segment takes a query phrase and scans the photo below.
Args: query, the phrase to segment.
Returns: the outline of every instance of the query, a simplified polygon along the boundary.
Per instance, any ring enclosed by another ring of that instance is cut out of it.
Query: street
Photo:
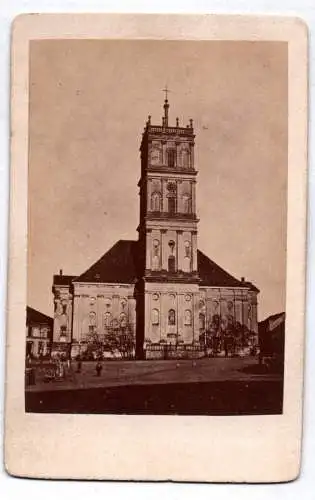
[[[63,380],[47,382],[37,380],[36,384],[26,388],[26,411],[72,413],[122,413],[145,414],[255,414],[282,413],[282,377],[278,375],[260,373],[257,358],[212,358],[208,359],[171,361],[104,361],[101,376],[96,376],[96,362],[83,362],[81,373],[76,373],[76,363],[73,363],[71,368]]]

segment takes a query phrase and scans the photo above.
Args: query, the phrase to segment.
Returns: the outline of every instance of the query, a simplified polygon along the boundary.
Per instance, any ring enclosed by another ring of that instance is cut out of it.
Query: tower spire
[[[162,122],[163,122],[163,126],[168,127],[168,115],[169,107],[168,98],[168,94],[170,91],[166,85],[164,89],[163,88],[163,92],[165,92],[164,109],[164,116]]]

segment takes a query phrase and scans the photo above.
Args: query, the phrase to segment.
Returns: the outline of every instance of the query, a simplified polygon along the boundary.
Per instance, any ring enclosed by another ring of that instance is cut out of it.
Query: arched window
[[[172,215],[176,213],[176,200],[175,196],[171,196],[169,197],[168,198],[168,213]]]
[[[155,239],[153,241],[153,248],[152,265],[152,269],[156,271],[159,270],[160,266],[160,244],[159,240]]]
[[[160,212],[161,210],[161,194],[158,192],[153,192],[151,196],[151,211],[156,212]]]
[[[185,251],[185,257],[186,257],[190,258],[191,256],[191,245],[189,241],[187,239],[184,243]]]
[[[199,330],[204,330],[205,328],[205,315],[202,313],[200,313],[199,316]]]
[[[188,149],[183,149],[181,155],[181,161],[183,168],[189,168],[190,166],[190,153]]]
[[[189,194],[184,194],[182,198],[183,200],[183,212],[187,214],[191,213],[192,211],[192,207],[191,198]]]
[[[192,322],[192,314],[190,310],[185,310],[184,317],[184,325],[187,326],[191,326]]]
[[[156,147],[152,150],[151,155],[151,163],[155,165],[155,164],[159,164],[161,161],[161,152],[160,148]]]
[[[175,242],[172,240],[170,240],[168,244],[171,254],[168,259],[168,271],[171,272],[175,272],[175,267],[176,269],[175,262],[176,264],[175,257],[174,255],[173,255],[175,247]]]
[[[122,312],[119,317],[120,325],[123,328],[127,326],[127,317],[125,313],[123,312]]]
[[[151,314],[152,325],[159,325],[159,313],[158,309],[152,309],[152,316]]]
[[[186,272],[190,272],[191,270],[191,244],[187,239],[184,243],[184,249],[185,253],[184,254],[183,267],[183,271]]]
[[[96,313],[92,311],[89,314],[89,321],[90,325],[95,326],[96,322]]]
[[[176,183],[172,182],[169,182],[167,185],[168,192],[167,196],[168,204],[168,213],[171,214],[175,214],[176,212]]]
[[[232,301],[228,301],[227,306],[228,311],[231,313],[232,313],[233,309],[233,303]]]
[[[172,148],[167,150],[167,163],[168,167],[174,168],[176,163],[176,150]]]
[[[170,248],[171,254],[173,254],[175,246],[175,244],[174,240],[170,240],[168,244],[169,248]]]
[[[168,271],[174,273],[175,271],[175,257],[172,255],[170,255],[168,259]]]
[[[104,315],[104,326],[105,328],[109,328],[111,325],[112,316],[110,312],[106,312]]]
[[[175,311],[174,309],[170,309],[168,313],[168,324],[171,325],[175,325],[176,323]]]

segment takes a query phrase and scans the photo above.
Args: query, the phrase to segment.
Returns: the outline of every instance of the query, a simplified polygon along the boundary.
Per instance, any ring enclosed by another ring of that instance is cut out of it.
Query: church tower
[[[141,157],[141,177],[139,183],[140,193],[140,222],[138,227],[140,256],[137,315],[139,319],[137,330],[138,343],[137,349],[141,356],[143,342],[191,343],[197,334],[198,326],[195,312],[198,301],[199,283],[197,260],[197,228],[198,220],[196,214],[196,171],[194,161],[194,132],[192,119],[186,127],[180,126],[178,117],[174,126],[169,123],[169,104],[166,91],[164,106],[164,112],[161,125],[152,125],[150,115],[144,130],[140,149]]]

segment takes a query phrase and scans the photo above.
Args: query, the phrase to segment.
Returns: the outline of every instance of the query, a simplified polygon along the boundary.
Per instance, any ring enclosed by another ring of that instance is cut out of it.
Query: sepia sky
[[[139,147],[142,133],[148,114],[152,114],[152,124],[160,124],[163,111],[163,88],[167,82],[170,89],[170,126],[178,116],[182,127],[193,117],[196,136],[195,156],[197,171],[197,208],[199,219],[198,248],[237,278],[243,276],[259,287],[259,320],[285,309],[286,208],[287,184],[287,44],[278,42],[158,41],[46,40],[31,42],[30,59],[29,222],[28,285],[28,304],[46,314],[53,315],[52,278],[62,267],[64,274],[80,275],[119,239],[137,239],[136,229],[139,217],[139,200],[137,183],[140,175]]]

